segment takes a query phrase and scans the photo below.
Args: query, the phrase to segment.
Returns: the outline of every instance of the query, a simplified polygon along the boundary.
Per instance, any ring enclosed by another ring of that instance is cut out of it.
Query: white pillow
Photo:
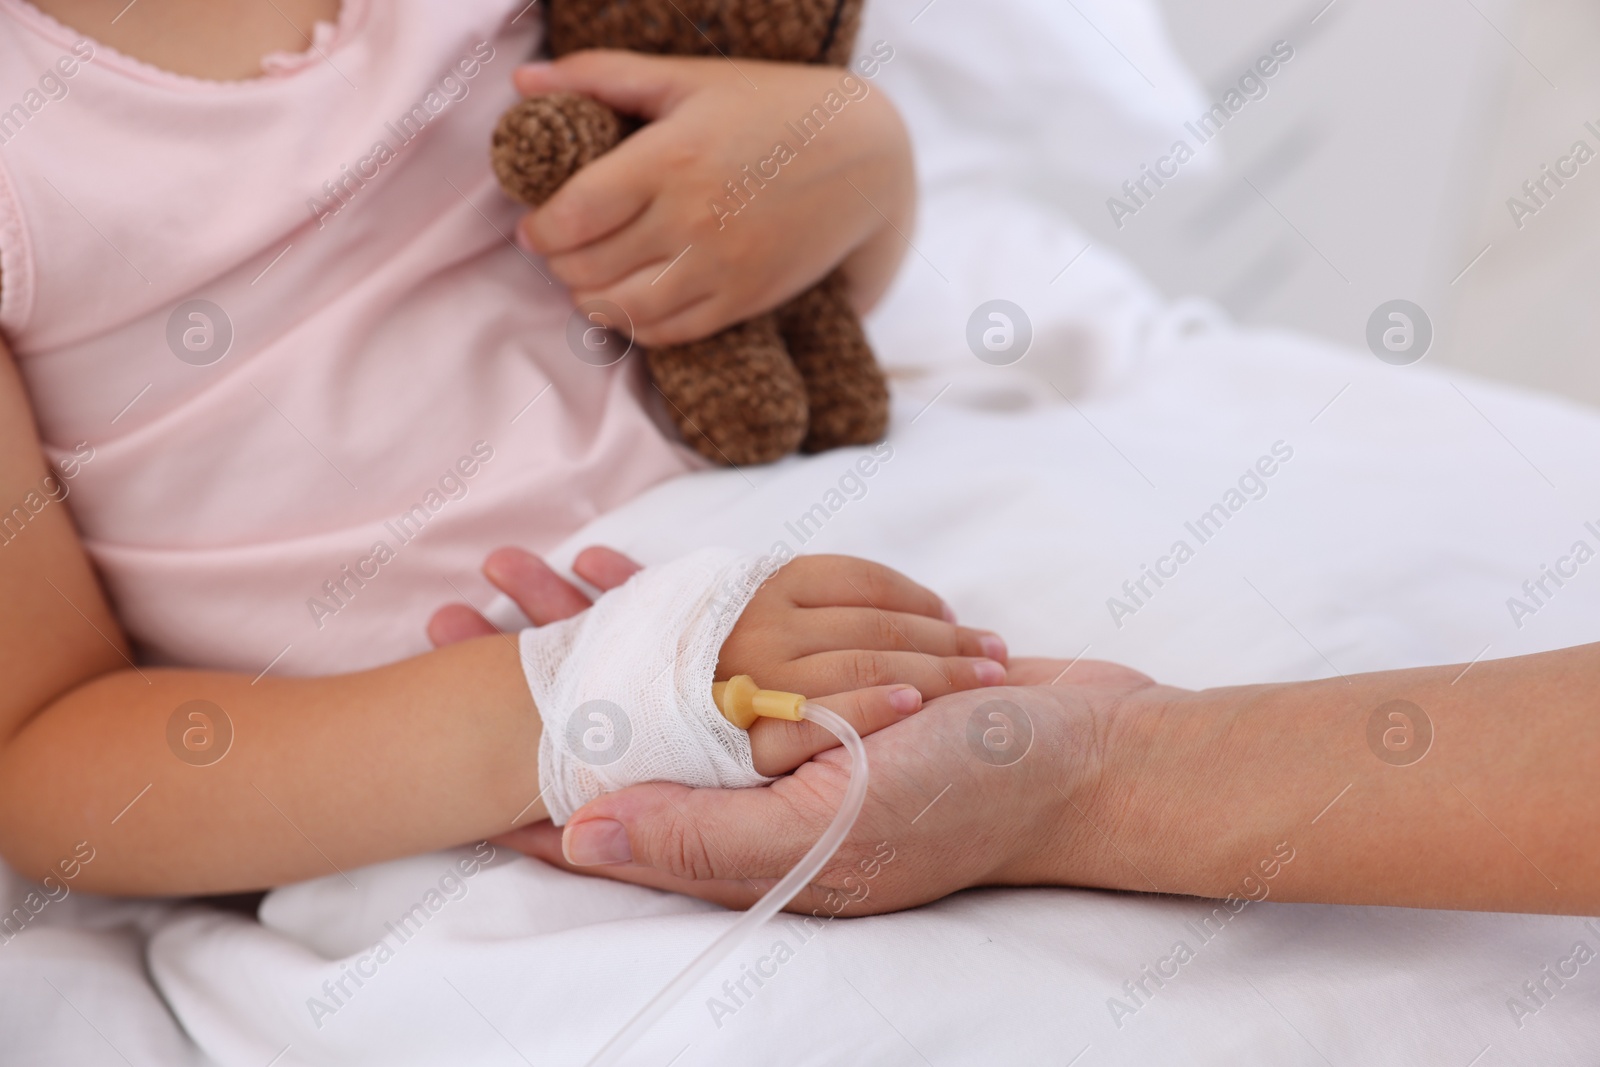
[[[912,251],[893,286],[866,326],[903,399],[919,404],[948,392],[943,401],[1000,411],[1113,389],[1137,363],[1137,355],[1171,318],[1159,293],[1115,251],[1095,244],[1065,213],[1059,187],[1071,181],[1115,189],[1169,149],[1186,121],[1206,110],[1201,90],[1168,41],[1155,0],[869,0],[858,49],[874,84],[892,98],[908,122],[916,152],[922,198]],[[979,359],[968,333],[996,298],[1020,307],[1033,338],[1025,356],[1009,367]]]
[[[990,182],[1003,175],[1016,187],[1035,190],[1061,177],[1116,186],[1169,148],[1185,122],[1205,109],[1202,92],[1167,38],[1161,13],[1151,0],[868,0],[857,52],[866,57],[880,40],[895,51],[873,82],[892,96],[910,126],[925,187],[976,175]]]

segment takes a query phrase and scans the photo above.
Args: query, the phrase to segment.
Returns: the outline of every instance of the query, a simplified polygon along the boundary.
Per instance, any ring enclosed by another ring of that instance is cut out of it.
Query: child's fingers
[[[829,731],[810,722],[762,719],[752,725],[749,732],[755,769],[765,776],[775,776],[789,772],[822,751],[839,746],[840,742]],[[816,702],[844,717],[863,738],[921,709],[922,698],[912,686],[888,686],[820,698]]]
[[[435,612],[427,625],[427,636],[434,647],[442,647],[477,637],[493,635],[498,632],[479,612],[464,604],[449,604]]]
[[[791,658],[840,649],[857,648],[884,651],[917,652],[935,656],[957,656],[992,659],[1004,664],[1009,660],[1005,643],[997,634],[952,624],[923,615],[864,608],[826,607],[802,610],[787,639]]]
[[[671,130],[648,126],[584,167],[567,181],[545,204],[524,218],[522,225],[527,239],[538,252],[550,256],[574,251],[619,232],[644,215],[662,189],[666,178],[700,163],[699,155]],[[670,259],[679,249],[664,254]]]
[[[572,290],[596,290],[614,286],[651,264],[667,264],[683,249],[682,242],[674,247],[655,222],[654,216],[660,213],[653,208],[648,209],[621,228],[575,249],[550,255],[547,261],[552,273]],[[655,272],[658,276],[662,268],[658,266]]]
[[[542,206],[525,215],[519,225],[528,245],[544,256],[554,256],[578,249],[618,231],[643,214],[655,196],[658,182],[654,175],[628,161],[632,153],[620,149],[592,163],[568,181]],[[619,156],[623,157],[625,170],[606,165]]]
[[[833,606],[871,607],[882,611],[912,613],[935,619],[951,619],[949,609],[937,595],[889,567],[855,557],[821,555],[800,557],[782,569],[775,581],[784,586],[796,606],[814,608]],[[803,513],[797,521],[806,521]]]
[[[576,52],[549,63],[528,63],[513,72],[514,85],[525,96],[554,91],[578,92],[599,100],[622,113],[651,121],[670,109],[679,99],[703,83],[707,61],[680,57],[660,57],[622,50],[587,50]]]
[[[623,584],[639,571],[643,569],[642,565],[622,553],[604,546],[591,546],[578,554],[573,563],[573,571],[584,580],[602,591],[608,591]]]
[[[577,615],[591,606],[590,598],[555,572],[541,558],[515,547],[498,549],[487,557],[483,570],[490,582],[513,599],[534,625],[541,626]]]
[[[682,344],[707,337],[734,323],[739,318],[727,314],[725,303],[713,299],[712,293],[691,298],[680,307],[660,317],[635,321],[635,336],[639,343],[650,346]]]
[[[895,684],[910,684],[929,699],[971,689],[1004,684],[1007,670],[1002,664],[986,658],[940,657],[913,652],[890,652],[867,650],[848,650],[806,656],[771,668],[756,680],[766,688],[809,694],[819,692],[845,692]]]
[[[691,244],[644,263],[636,270],[614,283],[593,289],[580,286],[574,287],[574,300],[602,298],[621,306],[632,320],[636,338],[645,343],[644,337],[647,330],[658,328],[664,323],[714,295],[709,284],[702,279],[703,265],[695,258],[699,249]]]

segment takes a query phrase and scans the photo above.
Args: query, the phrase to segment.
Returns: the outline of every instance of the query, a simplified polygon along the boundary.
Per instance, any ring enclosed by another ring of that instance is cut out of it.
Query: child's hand
[[[999,635],[958,626],[941,598],[890,568],[851,556],[802,556],[785,565],[750,601],[721,650],[718,678],[748,673],[764,688],[821,696],[889,684],[911,684],[926,698],[1006,682],[1006,647]]]
[[[954,625],[941,599],[887,567],[846,556],[808,556],[794,560],[763,586],[743,612],[722,650],[717,677],[750,674],[761,687],[803,693],[846,717],[864,737],[920,709],[923,698],[1005,682],[1007,651],[998,635]],[[534,555],[508,547],[490,554],[483,569],[492,582],[518,602],[530,619],[540,626],[577,614],[589,606],[588,598]],[[767,775],[785,773],[838,742],[812,723],[760,720],[750,730],[756,770]],[[573,570],[602,591],[622,584],[640,567],[609,548],[590,548],[577,557]],[[465,605],[450,605],[434,614],[428,634],[437,646],[494,633],[493,626]]]
[[[869,306],[889,283],[905,246],[898,231],[909,231],[915,195],[909,141],[895,109],[866,80],[839,68],[706,58],[662,57],[594,50],[518,69],[514,81],[525,95],[564,89],[595,97],[623,113],[653,121],[572,178],[551,200],[523,220],[521,235],[581,303],[602,297],[625,309],[641,344],[657,345],[694,340],[777,306],[816,282],[843,260],[860,309]],[[846,104],[806,144],[791,128],[832,93]],[[749,183],[745,207],[730,196],[726,183],[740,185],[766,161],[765,173]],[[786,164],[773,159],[779,141],[795,153]]]

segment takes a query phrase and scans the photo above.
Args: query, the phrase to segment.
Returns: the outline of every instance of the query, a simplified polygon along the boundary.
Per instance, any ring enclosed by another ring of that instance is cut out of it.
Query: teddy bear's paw
[[[536,207],[550,198],[572,174],[616,145],[624,135],[623,123],[610,107],[590,98],[570,92],[556,92],[529,97],[504,112],[491,138],[492,166],[503,189],[513,198]]]
[[[806,386],[790,358],[772,315],[763,315],[696,342],[650,349],[646,354],[652,377],[685,441],[702,455],[716,463],[735,466],[770,463],[797,450],[809,428]]]
[[[885,436],[889,415],[889,395],[886,381],[849,299],[847,285],[837,270],[822,282],[774,312],[791,359],[806,385],[810,415],[809,430],[800,448],[809,453],[875,442]]]

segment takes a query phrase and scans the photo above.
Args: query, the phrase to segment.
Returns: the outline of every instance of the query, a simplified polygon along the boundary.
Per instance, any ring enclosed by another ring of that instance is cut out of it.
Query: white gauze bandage
[[[645,781],[669,781],[695,787],[746,788],[771,781],[754,770],[748,734],[727,721],[712,702],[712,686],[722,644],[757,590],[778,568],[778,562],[725,549],[704,549],[665,565],[649,567],[602,597],[584,613],[552,625],[522,630],[519,643],[525,676],[543,724],[538,763],[545,805],[555,825],[563,825],[579,807],[603,794]]]

